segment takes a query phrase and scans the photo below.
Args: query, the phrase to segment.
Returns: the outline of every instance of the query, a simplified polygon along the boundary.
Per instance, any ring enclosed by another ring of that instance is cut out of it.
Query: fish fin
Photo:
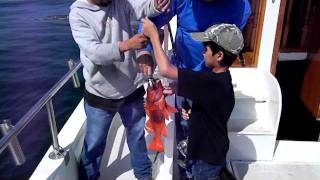
[[[151,112],[149,110],[145,110],[146,114],[150,119],[151,116]]]
[[[153,133],[154,131],[152,124],[151,125],[151,120],[148,120],[145,126],[145,128],[149,133]]]
[[[159,108],[157,105],[149,103],[150,104],[148,104],[144,107],[150,111],[154,110],[158,110]]]
[[[167,120],[169,120],[169,114],[167,110],[168,109],[163,109],[162,111],[163,117]]]
[[[163,142],[159,136],[159,138],[155,137],[154,137],[148,147],[149,149],[150,150],[160,152],[164,152],[164,146]]]
[[[165,124],[164,125],[161,131],[161,135],[166,136],[168,135],[167,130],[167,128]]]
[[[168,111],[168,112],[175,113],[179,111],[174,107],[170,105],[169,106],[167,103],[166,108]]]

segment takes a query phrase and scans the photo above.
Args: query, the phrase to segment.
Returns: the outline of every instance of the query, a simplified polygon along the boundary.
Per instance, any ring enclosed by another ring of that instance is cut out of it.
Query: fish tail
[[[152,127],[151,120],[148,120],[145,126],[145,129],[150,133],[154,132],[153,125]]]
[[[164,109],[162,112],[163,115],[165,119],[169,120],[169,113],[167,109]]]
[[[149,147],[149,150],[160,152],[164,152],[164,147],[163,140],[162,142],[160,135],[159,137],[155,136],[152,140],[148,147]]]

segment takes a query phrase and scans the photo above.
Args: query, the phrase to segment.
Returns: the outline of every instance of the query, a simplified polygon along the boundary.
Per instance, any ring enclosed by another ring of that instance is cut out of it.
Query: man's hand
[[[133,37],[128,40],[127,40],[120,42],[119,47],[120,51],[123,52],[127,51],[128,50],[134,50],[144,48],[146,45],[148,40],[146,36],[141,33],[142,34],[137,34],[133,36]]]
[[[152,76],[154,63],[153,62],[152,57],[149,53],[149,52],[142,51],[144,52],[143,54],[138,57],[137,61],[139,68],[140,72],[149,77]]]
[[[171,95],[175,93],[176,87],[176,83],[175,81],[171,82],[170,82],[166,79],[162,81],[162,84],[164,88],[163,93],[166,95]]]
[[[155,6],[157,10],[161,12],[165,12],[169,7],[171,3],[171,0],[154,0],[155,2]]]
[[[189,118],[190,113],[191,115],[191,109],[188,110],[182,109],[181,115],[182,113],[182,117],[184,120],[188,120]]]

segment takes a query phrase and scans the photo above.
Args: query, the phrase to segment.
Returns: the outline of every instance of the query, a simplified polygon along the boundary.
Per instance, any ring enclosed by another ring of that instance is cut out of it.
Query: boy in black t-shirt
[[[161,46],[157,30],[153,23],[147,19],[143,19],[143,33],[150,38],[154,49],[155,58],[159,67],[160,73],[162,76],[173,79],[178,81],[177,94],[192,100],[193,102],[190,118],[190,127],[187,158],[193,161],[193,172],[194,180],[198,180],[219,179],[219,174],[222,168],[225,167],[226,155],[229,148],[229,143],[227,127],[227,122],[234,107],[235,102],[231,76],[228,69],[232,64],[243,47],[243,39],[241,31],[235,25],[227,24],[221,24],[213,25],[204,32],[196,33],[192,33],[192,36],[195,40],[202,41],[205,47],[204,58],[207,66],[213,70],[209,72],[197,72],[190,70],[177,68],[170,63]]]

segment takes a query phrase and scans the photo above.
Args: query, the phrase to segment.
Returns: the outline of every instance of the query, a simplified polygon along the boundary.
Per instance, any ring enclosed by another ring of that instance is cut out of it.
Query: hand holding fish
[[[159,37],[159,34],[157,28],[153,22],[151,21],[146,17],[147,18],[143,18],[142,20],[143,26],[143,34],[148,37],[152,39],[156,37]]]
[[[139,72],[143,73],[144,75],[148,77],[152,76],[154,63],[153,62],[151,55],[147,54],[142,54],[144,55],[140,55],[137,59],[137,61],[139,68]]]

